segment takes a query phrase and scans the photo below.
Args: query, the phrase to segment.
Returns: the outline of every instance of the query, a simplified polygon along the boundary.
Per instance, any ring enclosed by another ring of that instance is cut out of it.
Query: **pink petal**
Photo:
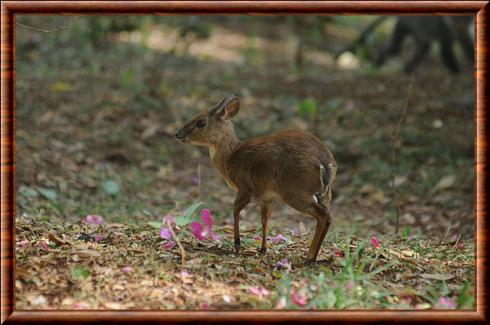
[[[190,276],[189,272],[185,269],[184,269],[180,272],[180,276],[182,277],[186,277]]]
[[[209,304],[205,303],[201,303],[203,304],[200,304],[200,309],[207,310],[209,309]]]
[[[440,297],[439,301],[439,305],[441,305],[441,306],[449,309],[453,309],[456,308],[456,304],[449,298],[445,297]]]
[[[307,300],[306,297],[300,295],[295,292],[293,292],[290,296],[291,302],[299,306],[304,306],[307,304]]]
[[[255,235],[251,238],[256,241],[261,241],[261,237],[257,235]]]
[[[48,243],[45,241],[39,241],[37,244],[37,246],[43,250],[48,251],[49,249]]]
[[[169,214],[167,215],[163,218],[163,220],[165,224],[166,225],[175,226],[175,221],[173,216]]]
[[[160,233],[160,237],[166,240],[168,240],[172,239],[172,235],[169,229],[167,228],[161,228]]]
[[[202,209],[201,212],[201,218],[203,222],[204,227],[206,230],[206,228],[210,230],[212,227],[212,217],[209,209]]]
[[[290,262],[286,258],[281,260],[276,263],[276,266],[280,268],[289,268],[290,266]]]
[[[174,248],[176,244],[176,242],[174,241],[169,241],[161,245],[162,248],[166,250],[170,250]]]
[[[98,215],[87,215],[84,221],[86,222],[84,223],[95,225],[99,225],[103,223],[104,221],[102,217]]]
[[[193,221],[190,225],[191,231],[196,238],[196,239],[200,240],[204,240],[202,225],[200,223]]]
[[[29,245],[30,241],[29,243],[29,240],[25,239],[23,240],[19,242],[18,241],[18,245],[22,247],[23,248],[24,248]]]
[[[101,241],[103,238],[103,236],[99,234],[97,234],[94,236],[94,240],[97,242]]]
[[[283,241],[287,241],[287,238],[285,237],[281,234],[278,235],[270,238],[269,239],[273,244],[277,244],[283,242]]]
[[[126,266],[122,268],[121,267],[121,272],[125,273],[129,273],[133,271],[133,268],[130,266]]]
[[[212,241],[216,241],[220,239],[219,238],[215,233],[211,232],[209,236]]]
[[[265,296],[269,295],[269,290],[268,290],[264,288],[254,287],[250,287],[249,289],[250,293],[251,293],[260,298]]]
[[[380,245],[379,244],[378,240],[377,239],[373,234],[370,239],[370,243],[372,244],[374,248],[378,249]]]

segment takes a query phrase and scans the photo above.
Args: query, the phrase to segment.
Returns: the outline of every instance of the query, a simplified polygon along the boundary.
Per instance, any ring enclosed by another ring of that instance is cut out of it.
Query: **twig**
[[[453,246],[453,249],[457,247],[457,246],[460,241],[462,234],[459,234],[455,243]]]
[[[181,264],[182,268],[184,267],[185,259],[185,251],[182,245],[177,237],[169,220],[169,218],[165,218],[164,216],[164,219],[169,230],[172,236],[176,242],[179,248],[181,256]]]
[[[447,228],[445,233],[443,237],[440,239],[439,244],[440,245],[442,244],[445,239],[446,239],[449,232],[451,228],[451,226],[450,224]]]
[[[397,234],[399,230],[399,221],[401,212],[395,180],[395,176],[397,161],[397,156],[396,143],[398,140],[401,128],[407,112],[408,103],[411,96],[413,80],[413,76],[409,85],[407,97],[405,102],[398,122],[396,126],[391,135],[391,145],[392,151],[391,160],[392,168],[391,179],[393,196],[395,207],[396,212],[395,227],[395,234]]]
[[[75,23],[82,17],[80,16],[78,16],[71,24],[64,26],[60,26],[56,28],[47,30],[45,29],[41,29],[29,26],[16,22],[17,27],[18,26],[26,29],[44,33],[50,33],[59,31],[64,30],[70,30]]]

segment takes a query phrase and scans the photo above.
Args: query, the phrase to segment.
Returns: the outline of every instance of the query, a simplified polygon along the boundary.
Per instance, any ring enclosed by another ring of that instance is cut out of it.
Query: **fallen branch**
[[[70,30],[75,23],[82,17],[80,16],[79,16],[70,24],[65,26],[61,26],[56,28],[47,30],[45,29],[41,29],[29,26],[16,22],[15,24],[18,26],[26,29],[44,33],[50,33],[59,31],[64,30]]]

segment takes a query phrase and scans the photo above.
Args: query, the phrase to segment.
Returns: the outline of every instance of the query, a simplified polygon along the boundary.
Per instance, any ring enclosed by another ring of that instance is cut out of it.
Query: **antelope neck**
[[[240,143],[240,141],[233,132],[232,134],[228,134],[221,138],[219,142],[209,144],[210,157],[213,163],[222,175],[226,177],[226,163],[228,159],[232,153]]]

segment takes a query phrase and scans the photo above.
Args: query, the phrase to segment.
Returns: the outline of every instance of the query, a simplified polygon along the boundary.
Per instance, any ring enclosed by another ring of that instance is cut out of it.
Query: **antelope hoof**
[[[261,247],[259,251],[260,256],[261,255],[265,255],[267,251],[267,248],[265,247]]]
[[[241,249],[241,245],[240,238],[236,238],[238,239],[235,239],[235,253],[238,254],[239,254]]]
[[[316,261],[312,259],[308,259],[304,261],[304,266],[310,266],[314,264],[315,262]]]

